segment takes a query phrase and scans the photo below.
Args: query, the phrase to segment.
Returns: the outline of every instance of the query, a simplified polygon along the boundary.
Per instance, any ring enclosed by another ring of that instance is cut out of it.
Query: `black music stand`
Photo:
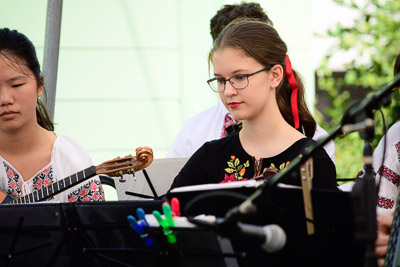
[[[142,171],[148,185],[152,193],[152,196],[138,193],[135,192],[125,191],[125,194],[132,196],[134,196],[146,199],[152,199],[157,200],[162,198],[164,196],[158,196],[158,195],[148,174],[146,170],[144,168]]]
[[[2,241],[0,244],[0,266],[34,266],[38,264],[42,266],[53,266],[53,263],[61,263],[67,260],[61,250],[60,242],[63,242],[65,229],[63,227],[64,221],[62,207],[56,204],[50,204],[44,209],[42,205],[28,204],[22,204],[17,207],[14,205],[4,205],[0,206],[0,216],[2,219],[0,222],[0,237]]]
[[[242,262],[243,266],[262,266],[267,262],[274,266],[363,266],[364,260],[365,243],[355,239],[355,226],[351,193],[347,192],[322,190],[311,190],[314,215],[315,235],[307,235],[302,190],[298,187],[279,187],[271,187],[265,196],[257,202],[258,212],[244,216],[238,220],[250,224],[261,225],[278,224],[287,234],[287,243],[281,252],[269,254],[261,250],[259,244],[253,238],[240,235],[233,231],[224,234],[230,238],[236,252],[243,252],[247,255]],[[226,190],[216,190],[212,194],[208,191],[197,191],[168,194],[167,198],[178,197],[183,211],[188,208],[186,216],[201,214],[213,214],[219,217],[223,217],[229,209],[243,202],[243,198],[254,192],[255,188],[239,188]],[[201,198],[202,193],[209,196],[205,198]],[[193,199],[198,199],[194,204]]]
[[[135,200],[135,198],[146,199],[162,199],[167,191],[169,190],[173,180],[187,161],[188,157],[182,157],[178,158],[162,158],[154,159],[152,163],[146,168],[135,173],[135,182],[126,177],[127,183],[117,183],[117,191],[121,192],[121,199],[128,200]]]
[[[145,243],[129,225],[127,219],[127,215],[135,215],[137,207],[142,207],[147,215],[156,209],[161,211],[161,201],[119,201],[117,202],[93,203],[48,203],[17,205],[6,205],[0,206],[0,217],[8,220],[0,220],[0,266],[192,266],[227,266],[227,260],[241,256],[230,251],[225,251],[221,245],[221,239],[211,229],[193,228],[174,228],[178,240],[177,244],[172,245],[168,244],[164,235],[159,227],[149,227],[150,234],[155,240],[155,247],[146,247]]]

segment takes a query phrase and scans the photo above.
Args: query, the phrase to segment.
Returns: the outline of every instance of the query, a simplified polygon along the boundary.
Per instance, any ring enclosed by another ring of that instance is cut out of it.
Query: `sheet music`
[[[244,181],[225,183],[219,184],[215,183],[196,185],[190,186],[186,186],[172,189],[170,193],[188,192],[193,191],[214,190],[223,189],[229,189],[245,187],[252,188],[256,188],[261,185],[264,181],[250,180],[246,180],[248,181]]]

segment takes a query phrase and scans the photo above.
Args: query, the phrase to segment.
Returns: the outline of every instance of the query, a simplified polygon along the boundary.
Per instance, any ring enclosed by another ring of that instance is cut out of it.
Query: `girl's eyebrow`
[[[21,75],[13,77],[9,79],[8,78],[8,82],[13,82],[13,81],[25,78],[25,76],[24,75]]]
[[[245,72],[245,70],[239,69],[240,70],[236,70],[232,72],[233,76],[237,73],[241,72]],[[217,73],[214,73],[214,76],[223,76]]]

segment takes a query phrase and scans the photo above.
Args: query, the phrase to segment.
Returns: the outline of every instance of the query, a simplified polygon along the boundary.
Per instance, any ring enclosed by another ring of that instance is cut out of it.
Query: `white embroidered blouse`
[[[51,161],[42,169],[32,177],[25,181],[16,169],[0,155],[0,190],[4,191],[13,198],[19,198],[64,179],[93,165],[93,161],[91,157],[83,147],[70,137],[63,135],[57,135],[51,155]],[[51,201],[60,202],[104,201],[104,192],[100,183],[100,178],[96,176],[80,183],[48,199]]]

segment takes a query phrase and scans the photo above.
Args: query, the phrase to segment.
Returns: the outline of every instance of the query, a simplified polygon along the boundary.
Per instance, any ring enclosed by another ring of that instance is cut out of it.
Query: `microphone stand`
[[[365,266],[372,267],[377,267],[377,258],[375,252],[375,241],[377,237],[376,209],[377,199],[377,189],[375,179],[372,173],[372,148],[370,144],[374,135],[374,129],[373,125],[367,128],[362,132],[360,132],[360,136],[364,141],[363,160],[365,167],[365,174],[363,178],[357,180],[351,192],[353,201],[354,211],[354,218],[356,226],[355,234],[355,238],[359,240],[366,240]],[[369,114],[366,116],[370,116],[373,114]]]
[[[376,203],[377,195],[375,181],[372,175],[372,149],[369,143],[374,136],[373,123],[370,127],[370,121],[373,117],[372,110],[377,109],[390,103],[390,95],[395,87],[400,86],[400,73],[398,73],[390,84],[383,86],[375,93],[368,96],[362,101],[347,110],[342,119],[342,123],[331,130],[326,137],[319,140],[309,146],[303,153],[298,156],[282,171],[276,174],[265,182],[251,195],[241,204],[231,209],[226,213],[225,218],[226,222],[238,221],[241,216],[257,211],[257,205],[253,204],[258,200],[262,200],[270,188],[277,184],[284,176],[289,175],[296,170],[319,149],[339,135],[351,132],[357,130],[366,130],[360,136],[365,140],[364,151],[364,162],[366,165],[366,172],[365,179],[358,179],[352,191],[352,195],[355,200],[357,214],[355,216],[355,221],[360,224],[356,231],[356,237],[363,239],[367,241],[366,266],[377,266],[376,256],[374,250],[374,243],[377,235],[376,220]]]
[[[377,109],[383,106],[388,106],[391,101],[390,94],[395,90],[392,90],[400,85],[400,72],[394,78],[391,84],[382,87],[375,93],[368,96],[357,105],[349,109],[344,116],[342,120],[343,123],[350,122],[358,124],[363,121],[367,124],[364,130],[359,133],[360,137],[364,140],[363,159],[365,167],[365,174],[363,179],[358,179],[355,184],[351,193],[352,194],[354,210],[354,218],[356,225],[355,238],[366,241],[366,249],[364,265],[368,267],[377,267],[377,260],[375,252],[375,241],[377,237],[377,219],[376,215],[377,195],[377,189],[375,179],[372,173],[372,148],[370,144],[374,136],[374,127],[373,123],[367,123],[369,119],[371,122],[373,118],[372,110]]]

